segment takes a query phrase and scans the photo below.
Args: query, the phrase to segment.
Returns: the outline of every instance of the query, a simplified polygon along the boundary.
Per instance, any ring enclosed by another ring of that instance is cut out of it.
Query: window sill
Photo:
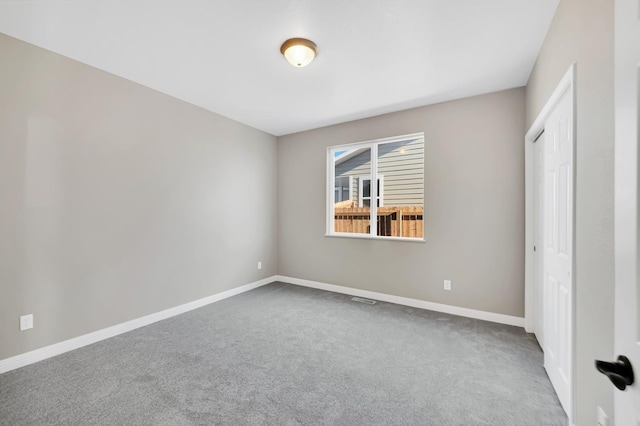
[[[373,240],[394,241],[398,241],[414,243],[424,243],[426,242],[424,238],[414,238],[392,237],[378,236],[374,236],[367,234],[343,233],[336,233],[330,234],[326,233],[324,237],[339,238],[364,239]]]

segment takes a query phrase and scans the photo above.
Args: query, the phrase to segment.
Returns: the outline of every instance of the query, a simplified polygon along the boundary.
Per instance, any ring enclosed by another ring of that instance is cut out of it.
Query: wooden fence
[[[377,210],[377,235],[382,236],[388,236],[414,238],[423,238],[423,207],[419,206],[396,206],[394,207],[379,207]],[[337,203],[334,209],[334,232],[357,233],[367,234],[370,230],[370,207],[345,207],[340,205],[343,203]]]

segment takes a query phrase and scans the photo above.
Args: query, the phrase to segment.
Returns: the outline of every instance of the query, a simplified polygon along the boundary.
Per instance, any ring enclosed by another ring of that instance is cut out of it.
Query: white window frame
[[[364,180],[368,180],[371,181],[371,176],[364,175],[362,176],[358,176],[358,187],[359,185],[358,194],[358,203],[359,207],[364,207],[363,203],[365,199],[371,200],[371,196],[365,198],[363,195],[363,190]],[[384,206],[383,200],[384,188],[384,176],[379,174],[378,173],[377,178],[379,182],[380,194],[377,194],[377,198],[379,202],[379,207]],[[376,190],[377,192],[377,185]]]
[[[335,169],[335,152],[367,148],[371,150],[371,175],[361,177],[369,178],[375,173],[377,178],[381,180],[381,192],[383,187],[383,177],[377,173],[378,165],[378,145],[386,143],[391,143],[411,139],[424,138],[424,132],[416,133],[349,144],[345,144],[328,147],[326,155],[327,162],[326,219],[326,229],[325,236],[330,237],[362,238],[367,239],[392,240],[414,242],[425,242],[424,231],[422,238],[379,236],[377,234],[377,203],[371,203],[369,234],[363,234],[334,232]],[[378,199],[377,185],[371,185],[371,199]],[[358,194],[359,205],[361,202],[361,189]],[[383,198],[380,194],[380,205],[382,206]],[[362,179],[359,179],[359,187],[362,186]],[[350,183],[350,193],[352,186]]]

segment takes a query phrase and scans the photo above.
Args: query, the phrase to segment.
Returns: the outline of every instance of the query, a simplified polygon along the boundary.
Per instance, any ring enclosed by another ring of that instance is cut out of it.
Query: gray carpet
[[[534,338],[518,328],[380,302],[372,306],[351,302],[349,296],[278,283],[274,283],[185,314],[23,368],[0,375],[0,425],[192,425],[295,425],[299,424],[354,425],[564,425],[567,421],[542,366],[543,356]]]

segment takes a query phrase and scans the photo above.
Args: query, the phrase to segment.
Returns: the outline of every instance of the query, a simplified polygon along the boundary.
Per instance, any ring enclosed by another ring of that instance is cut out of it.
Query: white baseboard
[[[276,276],[267,278],[181,305],[93,332],[64,341],[15,356],[0,360],[0,374],[12,370],[86,346],[168,318],[202,307],[276,281]]]
[[[174,316],[196,309],[276,281],[334,292],[378,300],[408,306],[509,325],[524,327],[524,318],[470,309],[381,293],[301,279],[277,275],[251,283],[194,301],[93,332],[9,358],[0,360],[0,374],[80,348]]]
[[[313,281],[277,275],[275,279],[282,282],[339,293],[361,297],[408,306],[477,319],[520,327],[524,327],[524,318],[489,312],[470,309],[409,298],[380,293]]]

